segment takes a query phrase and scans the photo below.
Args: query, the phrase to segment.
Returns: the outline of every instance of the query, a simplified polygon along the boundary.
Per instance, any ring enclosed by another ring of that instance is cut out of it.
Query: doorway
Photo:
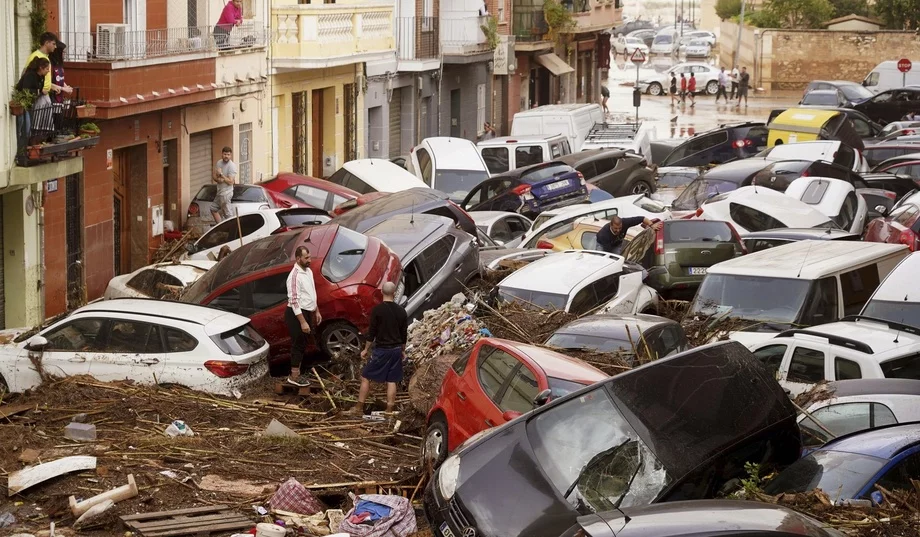
[[[323,115],[323,90],[313,90],[311,95],[312,117],[312,176],[318,178],[323,177]]]
[[[459,89],[455,89],[450,91],[450,136],[455,137],[461,137],[460,113],[461,105],[461,93]]]
[[[84,279],[83,260],[83,203],[82,183],[80,174],[74,174],[66,177],[65,182],[66,203],[65,212],[65,238],[67,273],[67,309],[71,310],[83,306],[86,300]]]
[[[146,145],[141,145],[118,149],[113,152],[113,219],[114,241],[114,269],[116,275],[128,273],[147,264],[148,256],[148,223],[146,157]]]
[[[166,211],[165,218],[173,223],[173,230],[178,230],[180,226],[180,215],[179,211],[180,201],[180,195],[178,175],[178,165],[177,140],[173,139],[164,141],[162,151],[163,169],[164,200]],[[193,194],[197,194],[197,190],[192,190]]]
[[[308,150],[308,131],[306,109],[307,105],[306,92],[292,93],[293,135],[292,140],[293,170],[295,174],[308,175],[308,162],[307,158]]]

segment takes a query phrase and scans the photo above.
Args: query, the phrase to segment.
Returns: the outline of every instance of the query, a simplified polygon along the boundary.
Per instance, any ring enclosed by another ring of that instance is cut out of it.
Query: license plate
[[[440,526],[440,533],[441,533],[443,537],[455,537],[454,535],[448,526],[447,522],[443,522]]]
[[[561,189],[569,186],[569,180],[564,180],[547,185],[545,188],[548,191],[553,191]]]
[[[707,273],[707,268],[705,267],[693,267],[689,268],[689,274],[692,275],[706,275]]]

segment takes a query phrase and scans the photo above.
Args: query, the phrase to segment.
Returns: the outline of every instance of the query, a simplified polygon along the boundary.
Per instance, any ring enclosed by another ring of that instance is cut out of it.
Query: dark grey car
[[[604,314],[584,316],[561,327],[546,340],[546,345],[565,350],[591,350],[608,353],[621,352],[654,358],[662,358],[691,348],[680,324],[672,320],[660,316],[644,314],[628,315],[610,315]]]
[[[398,214],[433,214],[450,218],[455,224],[468,233],[475,234],[477,229],[472,217],[453,202],[449,200],[447,195],[437,190],[424,187],[416,187],[399,192],[392,193],[359,206],[333,218],[331,222],[352,230],[362,233],[374,226]]]
[[[581,173],[587,183],[592,184],[616,197],[634,194],[646,194],[655,191],[655,176],[644,157],[620,149],[599,149],[583,151],[563,156],[557,159],[571,166]]]
[[[474,237],[456,227],[453,221],[447,217],[425,214],[399,214],[391,217],[367,230],[364,235],[380,239],[399,257],[403,270],[401,285],[404,289],[402,304],[408,313],[410,320],[421,316],[426,310],[435,308],[448,301],[457,293],[462,292],[480,275],[478,245]]]

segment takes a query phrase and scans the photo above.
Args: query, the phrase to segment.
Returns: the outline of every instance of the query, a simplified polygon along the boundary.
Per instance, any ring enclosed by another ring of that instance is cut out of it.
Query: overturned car
[[[735,342],[720,342],[675,355],[616,376],[553,401],[514,420],[473,437],[445,460],[424,492],[425,515],[443,537],[477,536],[560,535],[582,515],[661,502],[715,497],[733,479],[745,476],[745,462],[787,465],[798,459],[801,444],[795,409],[770,372],[763,368],[745,347]]]

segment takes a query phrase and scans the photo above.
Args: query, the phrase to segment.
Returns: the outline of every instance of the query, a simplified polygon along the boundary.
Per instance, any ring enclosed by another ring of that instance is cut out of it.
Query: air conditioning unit
[[[97,24],[96,41],[96,55],[98,59],[109,60],[116,60],[126,57],[128,24]]]

